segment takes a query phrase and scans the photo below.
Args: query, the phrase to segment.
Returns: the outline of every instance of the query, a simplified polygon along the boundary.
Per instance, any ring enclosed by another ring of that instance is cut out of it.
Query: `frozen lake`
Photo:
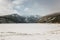
[[[0,40],[60,40],[60,24],[3,24],[5,25],[1,24],[0,27]]]

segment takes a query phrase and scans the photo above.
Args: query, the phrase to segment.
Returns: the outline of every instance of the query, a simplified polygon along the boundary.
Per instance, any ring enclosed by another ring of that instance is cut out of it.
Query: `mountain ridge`
[[[37,16],[32,16],[34,15],[28,16],[21,16],[17,14],[12,14],[10,15],[0,16],[0,23],[37,23],[37,20],[41,17]]]
[[[37,21],[40,23],[60,23],[60,12],[56,13],[53,13],[49,15],[47,15],[39,19],[41,20]]]

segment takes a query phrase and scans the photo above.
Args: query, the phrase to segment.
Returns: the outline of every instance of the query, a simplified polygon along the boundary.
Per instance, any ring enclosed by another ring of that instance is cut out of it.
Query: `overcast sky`
[[[15,14],[13,13],[16,13],[22,15],[43,15],[41,16],[45,15],[59,11],[60,11],[60,0],[0,0],[0,15]]]

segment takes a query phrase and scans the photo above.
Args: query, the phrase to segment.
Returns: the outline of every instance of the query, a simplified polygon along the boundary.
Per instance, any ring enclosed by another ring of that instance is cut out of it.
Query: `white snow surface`
[[[0,40],[60,40],[60,24],[6,24],[2,25],[1,23],[0,28]]]

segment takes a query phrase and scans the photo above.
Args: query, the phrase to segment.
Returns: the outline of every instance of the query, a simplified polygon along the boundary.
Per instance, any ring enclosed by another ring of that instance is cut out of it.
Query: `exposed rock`
[[[60,12],[56,13],[49,15],[43,17],[37,22],[42,23],[60,23]]]

